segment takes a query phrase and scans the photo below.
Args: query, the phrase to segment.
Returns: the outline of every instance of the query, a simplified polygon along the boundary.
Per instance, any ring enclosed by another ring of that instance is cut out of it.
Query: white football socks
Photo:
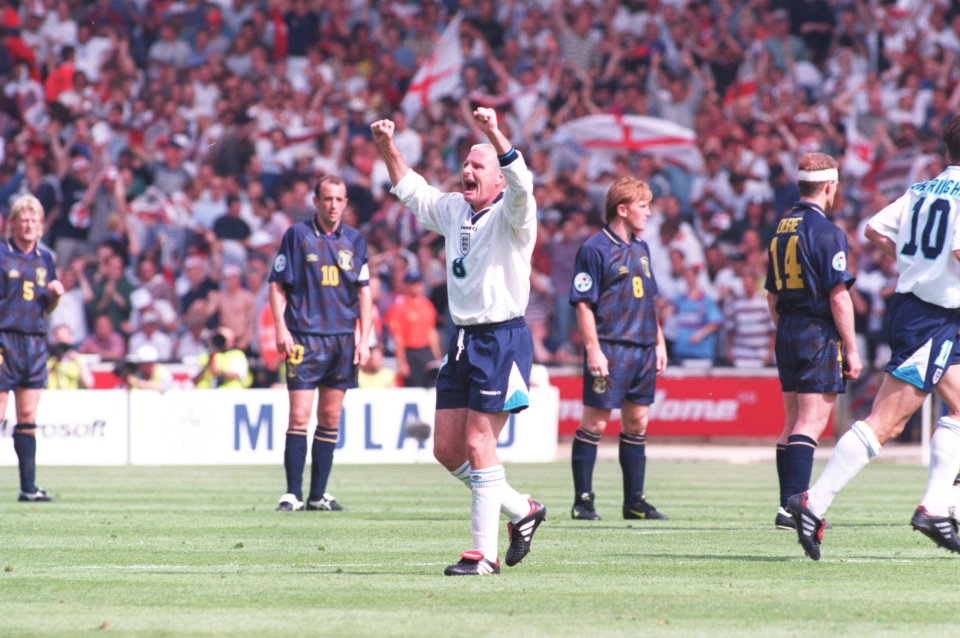
[[[817,517],[822,518],[836,496],[868,463],[870,459],[879,453],[881,445],[867,423],[857,420],[839,440],[821,475],[808,492],[807,506]]]
[[[950,508],[956,504],[956,496],[953,484],[960,466],[960,422],[948,417],[942,417],[931,439],[931,455],[926,492],[921,503],[930,514],[936,516],[948,516]]]
[[[505,473],[502,465],[481,469],[475,469],[471,471],[472,494],[472,523],[473,549],[481,551],[486,559],[496,563],[498,556],[498,536],[502,489],[505,484]]]
[[[501,493],[501,512],[510,518],[511,521],[515,521],[527,515],[530,511],[530,504],[528,498],[524,495],[518,492],[504,480],[504,482]],[[471,474],[471,467],[469,461],[465,461],[461,466],[451,472],[451,474],[469,488],[472,489]]]

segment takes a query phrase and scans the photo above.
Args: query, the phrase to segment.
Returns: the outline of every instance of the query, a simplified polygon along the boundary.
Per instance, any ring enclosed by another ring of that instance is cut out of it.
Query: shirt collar
[[[806,208],[811,209],[819,213],[825,217],[827,217],[826,212],[818,205],[812,202],[806,201],[796,201],[793,206],[793,210],[800,208]]]
[[[317,221],[317,217],[315,214],[311,219],[312,227],[317,237],[326,236],[340,237],[343,225],[342,220],[337,226],[331,234],[324,231]]]
[[[503,199],[504,191],[501,191],[490,204],[490,205],[480,211],[471,214],[471,224],[475,224],[498,202]]]
[[[609,225],[605,224],[602,229],[602,231],[615,245],[622,246],[627,244],[609,227]]]
[[[39,255],[39,243],[35,242],[33,249],[29,251],[24,251],[19,248],[12,239],[8,239],[7,243],[10,250],[18,254],[25,255],[31,255],[35,256]]]

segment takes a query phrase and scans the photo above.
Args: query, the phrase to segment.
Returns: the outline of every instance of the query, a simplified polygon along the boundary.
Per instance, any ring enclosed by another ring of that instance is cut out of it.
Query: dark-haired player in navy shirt
[[[856,379],[862,368],[855,338],[853,305],[849,291],[855,279],[848,269],[848,248],[845,234],[825,215],[834,202],[839,185],[837,159],[822,153],[807,153],[799,159],[798,170],[799,201],[782,216],[770,244],[766,285],[771,315],[777,327],[775,350],[785,410],[785,423],[777,444],[776,459],[781,503],[774,520],[778,529],[794,529],[795,521],[787,509],[787,499],[794,494],[805,492],[809,486],[815,449],[839,394],[845,391],[845,378]]]
[[[14,447],[18,458],[20,481],[19,502],[44,502],[52,499],[35,483],[36,415],[41,394],[47,383],[47,315],[55,308],[65,290],[58,279],[52,254],[38,243],[43,230],[44,209],[33,195],[23,195],[14,202],[8,219],[9,237],[0,247],[0,419],[5,415],[10,391],[14,391],[17,423],[13,432]]]
[[[285,232],[269,278],[270,306],[276,326],[278,351],[286,358],[286,376],[290,406],[284,461],[288,488],[276,508],[281,511],[303,510],[302,476],[306,458],[307,432],[315,389],[319,391],[316,428],[312,445],[311,489],[305,505],[308,510],[343,510],[326,488],[339,433],[340,414],[346,390],[357,386],[357,370],[369,357],[369,336],[372,320],[372,299],[369,284],[367,245],[359,231],[342,223],[341,218],[347,204],[346,184],[335,176],[326,176],[319,181],[314,190],[317,213],[313,218],[293,225]]]
[[[623,478],[623,515],[625,519],[666,519],[664,515],[646,501],[644,493],[646,432],[649,409],[654,400],[655,376],[664,370],[667,362],[666,349],[656,310],[657,285],[651,269],[649,247],[640,237],[650,215],[651,189],[644,181],[631,177],[624,177],[615,182],[607,192],[605,204],[606,226],[583,244],[577,253],[570,302],[575,308],[586,351],[583,374],[583,417],[571,450],[575,497],[571,517],[581,520],[598,520],[592,488],[592,477],[598,445],[613,409],[620,408],[622,424],[619,455]]]

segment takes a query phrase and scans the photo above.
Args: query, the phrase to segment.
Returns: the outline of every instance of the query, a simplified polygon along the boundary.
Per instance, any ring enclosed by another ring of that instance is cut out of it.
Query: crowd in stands
[[[326,173],[345,179],[351,206],[345,221],[362,229],[369,244],[376,308],[383,319],[403,296],[408,275],[415,274],[436,310],[441,345],[451,329],[445,305],[444,245],[389,194],[389,179],[370,137],[369,123],[383,116],[397,121],[397,144],[410,165],[444,190],[459,188],[459,163],[476,137],[466,114],[473,105],[494,106],[534,172],[540,224],[528,313],[539,363],[578,363],[581,345],[568,296],[576,248],[601,222],[606,185],[627,172],[646,180],[655,192],[654,214],[647,232],[673,361],[770,365],[772,332],[764,296],[767,243],[778,216],[796,200],[796,159],[814,149],[842,158],[842,198],[834,217],[850,238],[859,331],[868,345],[867,364],[877,362],[885,300],[897,279],[891,264],[863,240],[862,223],[911,183],[928,179],[943,168],[940,128],[960,107],[960,2],[954,0],[423,0],[419,2],[359,0],[94,0],[29,0],[4,3],[1,11],[0,212],[21,192],[35,193],[47,210],[45,242],[55,251],[66,293],[50,324],[67,327],[79,352],[120,360],[149,344],[161,361],[196,360],[210,349],[209,334],[223,328],[257,366],[276,372],[264,280],[286,226],[312,216],[312,186]],[[690,171],[653,147],[598,155],[554,134],[560,124],[591,114],[653,115],[694,130],[704,168]],[[429,58],[443,29],[457,11],[464,11],[462,89],[409,115],[400,106],[414,72]],[[395,354],[388,321],[377,319],[378,355]]]

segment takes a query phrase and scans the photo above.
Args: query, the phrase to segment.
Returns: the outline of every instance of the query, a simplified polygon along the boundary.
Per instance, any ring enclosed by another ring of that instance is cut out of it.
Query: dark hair
[[[346,186],[345,182],[339,177],[332,175],[326,175],[317,182],[314,188],[314,194],[318,200],[321,198],[321,188],[323,184],[327,183]]]
[[[960,115],[955,116],[945,125],[943,133],[943,139],[947,147],[948,154],[951,162],[960,162]]]

